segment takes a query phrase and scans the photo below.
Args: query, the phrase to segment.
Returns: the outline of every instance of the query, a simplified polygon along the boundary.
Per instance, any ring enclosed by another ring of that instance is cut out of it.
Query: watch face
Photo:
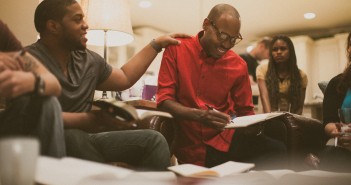
[[[45,82],[40,76],[38,88],[37,94],[38,92],[38,95],[44,95],[45,89]]]

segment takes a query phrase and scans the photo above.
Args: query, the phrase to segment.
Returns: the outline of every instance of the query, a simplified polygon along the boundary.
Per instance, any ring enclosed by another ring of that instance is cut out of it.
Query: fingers
[[[6,69],[13,70],[20,70],[21,68],[21,67],[18,61],[13,56],[11,53],[0,53],[0,72]]]
[[[0,75],[0,95],[5,97],[12,98],[13,98],[26,93],[32,91],[34,87],[34,77],[32,77],[31,73],[19,71],[4,70],[6,71],[1,72]]]
[[[174,38],[179,37],[186,38],[187,37],[191,37],[191,35],[183,33],[173,33],[169,35]]]

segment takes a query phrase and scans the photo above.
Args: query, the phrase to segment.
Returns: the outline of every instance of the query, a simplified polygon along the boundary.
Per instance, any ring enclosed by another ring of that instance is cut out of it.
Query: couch
[[[302,170],[313,169],[313,166],[309,166],[305,161],[306,157],[310,154],[314,154],[321,150],[325,143],[323,136],[323,127],[322,123],[318,120],[312,118],[308,118],[303,116],[289,113],[287,113],[282,116],[274,119],[279,119],[282,121],[278,121],[274,124],[265,124],[263,132],[270,137],[282,141],[287,146],[288,152],[289,168],[296,170]],[[153,129],[158,131],[164,135],[170,147],[171,152],[172,154],[172,145],[175,135],[174,130],[174,120],[168,118],[164,118],[155,116],[143,121],[139,128],[146,128]]]

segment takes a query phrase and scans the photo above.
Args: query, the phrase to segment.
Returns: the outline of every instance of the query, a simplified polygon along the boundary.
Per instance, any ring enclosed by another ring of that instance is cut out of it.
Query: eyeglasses
[[[222,42],[227,41],[229,40],[232,45],[236,45],[243,39],[240,33],[236,36],[232,37],[228,34],[224,32],[220,32],[218,28],[217,28],[215,24],[212,20],[208,19],[213,28],[215,29],[218,40]]]

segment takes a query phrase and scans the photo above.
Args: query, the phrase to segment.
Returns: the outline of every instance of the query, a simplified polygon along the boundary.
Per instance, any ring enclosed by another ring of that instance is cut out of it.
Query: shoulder
[[[268,69],[268,63],[262,63],[257,66],[257,71],[263,72],[266,73]]]
[[[256,75],[257,79],[263,79],[264,81],[265,77],[265,76],[268,70],[268,63],[261,63],[261,65],[260,63],[256,69]]]
[[[328,85],[331,84],[336,86],[341,80],[342,74],[341,72],[340,74],[339,74],[335,76],[329,81]]]
[[[234,50],[229,50],[223,57],[223,59],[232,62],[230,63],[235,63],[232,65],[237,65],[235,66],[240,67],[247,68],[247,64],[243,58],[238,54],[233,51]]]
[[[299,70],[302,81],[302,85],[305,89],[307,86],[308,82],[308,78],[305,72],[300,69]]]
[[[302,78],[307,78],[307,76],[305,72],[303,70],[299,69],[300,74]]]

